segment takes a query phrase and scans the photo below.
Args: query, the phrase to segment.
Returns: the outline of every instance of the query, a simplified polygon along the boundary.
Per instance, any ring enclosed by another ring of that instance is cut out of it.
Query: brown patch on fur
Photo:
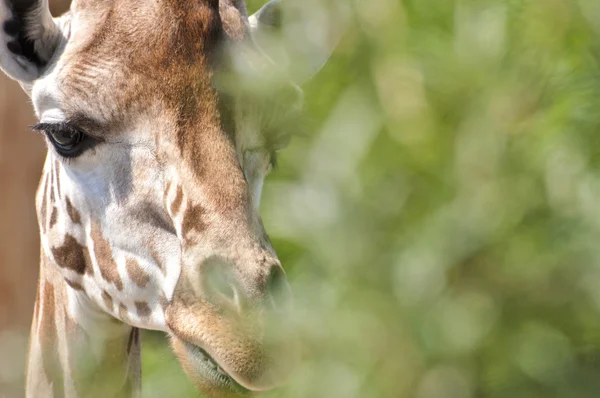
[[[66,199],[66,205],[67,213],[74,224],[81,224],[81,218],[80,214],[77,209],[74,208],[68,196]]]
[[[123,322],[128,323],[129,323],[129,314],[127,308],[124,304],[120,303],[118,307],[119,307],[118,312],[119,310],[119,317]]]
[[[104,290],[103,289],[101,296],[106,307],[107,307],[110,312],[112,312],[114,308],[114,305],[112,297]]]
[[[151,310],[147,302],[137,302],[136,300],[135,304],[137,312],[140,317],[145,318],[151,315]]]
[[[176,195],[172,203],[171,202],[170,210],[172,215],[176,215],[179,211],[180,210],[183,199],[183,192],[182,188],[179,184],[176,191]]]
[[[49,178],[51,181],[49,188],[49,200],[47,204],[47,208],[52,207],[51,215],[49,220],[48,229],[51,229],[56,222],[57,218],[57,210],[55,205],[56,203],[54,188],[53,184],[52,173]]]
[[[153,246],[152,245],[149,249],[150,251],[150,255],[152,259],[155,263],[159,265],[159,267],[164,275],[166,275],[166,271],[165,264],[162,263],[160,258],[159,254]]]
[[[138,261],[132,258],[127,258],[126,262],[126,266],[127,272],[132,281],[138,286],[142,288],[148,284],[150,278],[148,274],[144,270],[141,266]]]
[[[66,282],[68,286],[77,291],[84,291],[84,288],[79,284],[72,281],[68,279],[65,279]]]
[[[135,209],[129,214],[134,218],[147,225],[160,230],[166,231],[172,234],[176,233],[172,220],[162,206],[157,205],[150,201],[142,201],[137,204]]]
[[[54,163],[53,174],[54,172],[56,182],[56,186],[58,198],[61,198],[61,194],[60,175],[59,171],[60,169],[60,163],[56,160]]]
[[[50,190],[50,205],[55,205],[56,201],[56,199],[54,189],[54,185],[52,184],[52,180],[51,178],[51,183],[49,188]]]
[[[58,211],[56,206],[54,206],[51,214],[49,227],[51,230],[56,223],[58,214]]]
[[[206,228],[205,217],[206,213],[204,209],[201,205],[192,205],[189,201],[183,217],[182,226],[182,237],[186,241],[188,233],[192,230],[201,231]]]
[[[89,275],[93,274],[93,269],[91,260],[87,249],[78,243],[76,239],[71,235],[67,234],[62,245],[58,247],[52,248],[52,253],[56,262],[60,267],[69,269],[79,274],[83,274],[85,273]]]
[[[169,301],[166,297],[163,291],[160,295],[159,300],[161,307],[163,310],[165,312],[169,304]]]
[[[115,285],[119,291],[123,291],[123,283],[118,270],[118,267],[112,256],[112,249],[109,241],[105,239],[98,223],[94,221],[91,227],[91,237],[94,243],[94,254],[99,266],[100,272],[102,276],[106,281]]]

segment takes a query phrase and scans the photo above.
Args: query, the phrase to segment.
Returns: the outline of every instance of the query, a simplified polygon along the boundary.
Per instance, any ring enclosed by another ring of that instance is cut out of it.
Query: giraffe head
[[[248,19],[243,0],[75,0],[68,14],[54,20],[48,11],[47,0],[0,0],[0,67],[29,93],[40,123],[36,126],[48,143],[48,155],[37,199],[43,253],[71,288],[70,294],[88,304],[89,313],[75,314],[83,319],[103,312],[134,327],[166,331],[171,337],[176,356],[199,389],[214,397],[273,388],[285,381],[298,354],[293,333],[278,337],[273,328],[289,310],[291,293],[282,267],[261,222],[258,207],[263,179],[270,169],[279,144],[276,120],[286,119],[299,108],[300,91],[292,82],[278,85],[272,97],[248,92],[246,84],[230,84],[240,72],[265,73],[270,62],[252,38],[268,24],[277,24],[277,0]],[[323,60],[315,58],[313,64],[320,65]]]

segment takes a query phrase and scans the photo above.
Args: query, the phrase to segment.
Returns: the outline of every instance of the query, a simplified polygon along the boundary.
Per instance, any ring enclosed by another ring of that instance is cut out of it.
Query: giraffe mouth
[[[204,350],[200,347],[184,341],[184,345],[189,352],[196,363],[196,370],[200,371],[206,380],[222,388],[225,388],[239,395],[247,395],[251,394],[251,391],[241,385],[217,363],[217,361]]]
[[[166,322],[169,327],[172,347],[184,371],[199,390],[212,398],[251,395],[272,390],[283,385],[288,379],[299,357],[299,348],[294,339],[287,338],[273,343],[269,340],[263,340],[256,330],[250,330],[227,318],[217,316],[203,308],[189,306],[180,299],[171,303],[165,313]],[[210,325],[199,329],[198,325]]]

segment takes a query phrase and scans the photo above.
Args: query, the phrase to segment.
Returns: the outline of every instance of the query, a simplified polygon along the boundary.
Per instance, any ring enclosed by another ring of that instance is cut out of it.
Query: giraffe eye
[[[93,145],[93,140],[89,136],[79,129],[66,122],[60,123],[42,123],[32,127],[34,130],[43,131],[52,145],[61,156],[68,158],[73,158],[78,156]]]
[[[61,150],[65,152],[69,152],[73,151],[78,144],[82,141],[83,137],[83,133],[79,131],[65,130],[60,130],[60,131],[48,134],[48,136],[52,142],[54,146]]]

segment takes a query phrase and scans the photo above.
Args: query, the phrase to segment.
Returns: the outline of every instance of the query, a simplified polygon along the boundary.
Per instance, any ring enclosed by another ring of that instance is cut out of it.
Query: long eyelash
[[[60,132],[68,131],[77,132],[82,132],[86,136],[92,138],[97,141],[104,142],[104,139],[96,134],[90,134],[84,129],[77,127],[69,121],[62,121],[64,122],[50,123],[39,123],[30,127],[31,130],[36,131],[43,132],[47,134],[50,133],[54,134]]]
[[[48,133],[55,133],[66,130],[70,130],[73,128],[66,122],[61,122],[57,123],[39,123],[35,125],[30,127],[32,131],[38,131]]]
[[[44,133],[53,129],[53,124],[47,123],[39,123],[35,125],[28,127],[33,131],[40,132]]]

